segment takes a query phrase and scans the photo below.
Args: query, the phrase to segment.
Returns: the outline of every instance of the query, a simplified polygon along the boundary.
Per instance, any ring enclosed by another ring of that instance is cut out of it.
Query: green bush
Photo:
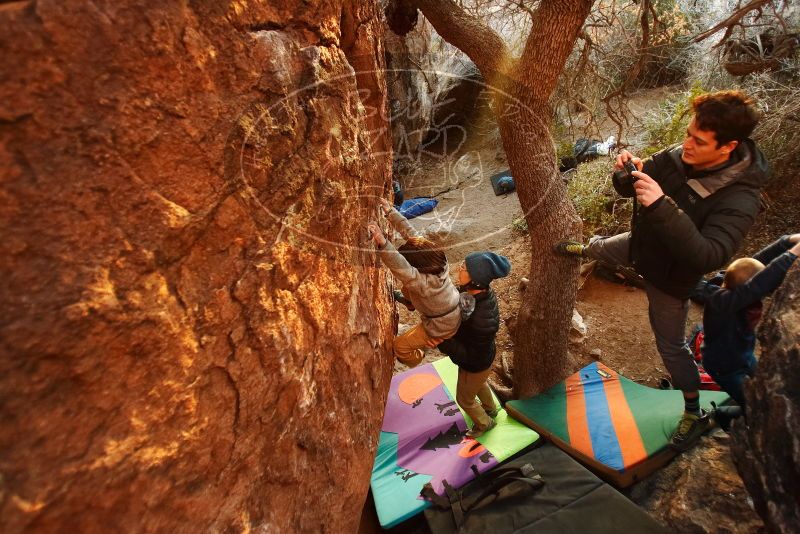
[[[582,219],[584,236],[588,237],[594,235],[613,235],[628,230],[631,216],[631,200],[619,197],[613,188],[611,177],[613,166],[612,162],[606,158],[596,160],[579,165],[568,184],[568,195],[573,202],[579,215]]]
[[[646,133],[645,140],[647,144],[641,153],[644,158],[664,148],[674,145],[683,141],[691,114],[690,102],[694,98],[706,92],[699,83],[695,82],[690,90],[664,100],[654,111],[647,114],[644,119],[643,124]]]
[[[522,216],[517,217],[519,218],[514,218],[511,223],[512,231],[522,234],[528,234],[528,227],[526,219]]]

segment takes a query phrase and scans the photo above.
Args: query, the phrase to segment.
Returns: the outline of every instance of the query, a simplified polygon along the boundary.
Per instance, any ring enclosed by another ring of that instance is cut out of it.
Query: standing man
[[[705,273],[718,269],[727,263],[739,247],[754,221],[760,206],[760,189],[766,182],[769,170],[764,156],[749,137],[759,119],[751,100],[740,91],[722,91],[695,97],[692,102],[693,115],[682,144],[661,151],[645,162],[624,150],[617,157],[615,168],[622,169],[625,162],[632,161],[638,170],[631,173],[635,181],[621,179],[615,173],[613,186],[621,196],[635,197],[639,205],[634,211],[630,232],[606,238],[593,237],[587,246],[566,240],[555,245],[555,251],[560,254],[600,260],[610,264],[633,266],[644,279],[649,306],[649,317],[658,350],[676,388],[684,393],[685,411],[671,440],[673,447],[680,450],[688,449],[708,427],[709,417],[699,406],[699,373],[686,341],[685,330],[690,292]]]

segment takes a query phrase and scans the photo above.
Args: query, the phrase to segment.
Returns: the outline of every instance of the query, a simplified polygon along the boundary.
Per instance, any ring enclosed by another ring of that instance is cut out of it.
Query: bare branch
[[[727,29],[725,37],[729,36],[733,27],[738,24],[741,19],[750,12],[756,10],[760,10],[763,6],[772,2],[772,0],[754,0],[744,6],[736,10],[733,14],[710,29],[695,36],[692,41],[696,43],[702,41],[718,32],[724,28]]]
[[[506,45],[497,33],[481,20],[474,16],[466,13],[461,7],[452,0],[406,0],[412,5],[418,8],[431,23],[442,38],[465,53],[475,64],[486,79],[500,72],[509,55]]]

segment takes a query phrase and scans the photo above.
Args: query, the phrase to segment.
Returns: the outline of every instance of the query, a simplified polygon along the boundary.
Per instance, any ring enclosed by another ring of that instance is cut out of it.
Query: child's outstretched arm
[[[800,241],[800,233],[796,234],[790,235],[785,235],[775,241],[754,255],[753,258],[761,262],[766,265],[786,251],[790,249]]]
[[[407,240],[411,237],[415,237],[420,235],[400,212],[396,209],[385,199],[381,198],[379,201],[382,209],[386,215],[389,222],[393,228],[401,234],[403,238]]]
[[[371,221],[368,225],[368,230],[373,240],[378,248],[378,252],[383,262],[402,283],[407,284],[419,279],[422,276],[417,269],[410,265],[408,262],[384,236],[378,224]]]
[[[739,310],[767,296],[781,284],[786,274],[800,253],[800,241],[794,246],[771,261],[765,268],[743,284],[732,289],[722,288],[707,299],[706,305],[720,311],[731,312]]]

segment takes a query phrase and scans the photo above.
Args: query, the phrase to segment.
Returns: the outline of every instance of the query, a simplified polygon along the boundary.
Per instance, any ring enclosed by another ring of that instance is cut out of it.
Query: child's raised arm
[[[371,221],[368,225],[368,230],[372,239],[378,248],[378,253],[384,263],[400,281],[406,284],[410,283],[419,278],[421,275],[418,270],[409,264],[408,262],[384,236],[378,224]]]
[[[416,237],[420,235],[417,231],[400,212],[393,207],[386,199],[381,198],[379,201],[382,209],[387,216],[389,222],[394,229],[400,233],[403,238],[407,240],[411,237]]]
[[[793,252],[796,248],[800,253],[800,244],[794,247],[775,258],[763,269],[743,284],[732,289],[722,288],[707,299],[706,305],[720,311],[737,311],[765,297],[774,291],[782,282],[789,269],[798,256]]]
[[[775,241],[754,255],[753,258],[761,262],[766,265],[774,259],[790,249],[800,241],[800,234],[794,234],[792,235],[785,235]]]

